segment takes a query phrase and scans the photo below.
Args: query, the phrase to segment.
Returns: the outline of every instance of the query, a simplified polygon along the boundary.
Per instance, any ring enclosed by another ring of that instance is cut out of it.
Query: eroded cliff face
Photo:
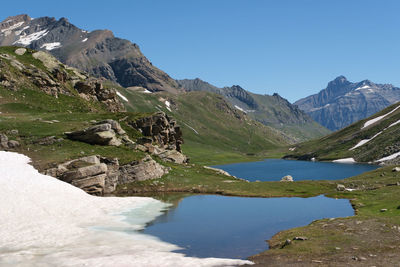
[[[28,47],[37,50],[41,50],[49,52],[62,62],[68,65],[79,69],[97,77],[102,77],[118,83],[125,87],[136,86],[143,87],[151,91],[167,91],[173,93],[181,91],[180,85],[167,74],[154,66],[141,52],[138,45],[122,39],[114,37],[113,33],[108,30],[98,30],[90,32],[80,29],[69,22],[65,17],[58,20],[48,17],[42,17],[33,19],[26,15],[18,15],[20,16],[9,17],[0,23],[0,46],[8,46],[12,45]]]

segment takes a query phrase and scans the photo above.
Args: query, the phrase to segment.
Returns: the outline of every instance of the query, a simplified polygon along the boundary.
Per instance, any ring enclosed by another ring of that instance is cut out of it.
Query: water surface
[[[342,199],[333,199],[322,196],[307,198],[255,198],[231,197],[212,195],[193,195],[176,202],[173,208],[167,211],[144,229],[143,233],[159,237],[162,240],[179,246],[184,249],[179,251],[189,256],[204,257],[245,258],[268,249],[268,245],[265,241],[281,230],[307,225],[315,219],[352,216],[354,212],[348,200]]]
[[[328,162],[296,161],[298,160],[269,159],[257,162],[249,162],[212,166],[216,168],[222,169],[237,177],[238,177],[252,181],[260,180],[261,181],[279,181],[284,175],[291,175],[295,180],[334,180],[346,178],[379,168],[379,165],[363,164],[348,164]]]

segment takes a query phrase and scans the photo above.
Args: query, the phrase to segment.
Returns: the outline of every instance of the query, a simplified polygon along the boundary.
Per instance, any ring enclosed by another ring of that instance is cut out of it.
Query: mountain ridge
[[[251,118],[263,124],[277,129],[292,137],[295,142],[307,140],[312,138],[316,138],[329,133],[329,131],[316,123],[313,119],[288,101],[275,92],[273,95],[262,95],[249,92],[238,85],[234,85],[230,87],[219,88],[198,78],[194,79],[177,80],[179,84],[188,91],[205,91],[221,95],[237,109],[246,113]]]
[[[127,40],[115,37],[113,33],[109,30],[96,30],[89,32],[81,29],[72,24],[65,18],[56,19],[49,17],[43,17],[32,19],[28,15],[24,14],[6,18],[0,25],[0,46],[18,45],[37,50],[44,50],[50,53],[63,63],[87,72],[92,75],[105,78],[118,83],[125,87],[136,86],[143,87],[151,91],[167,91],[171,93],[177,93],[182,91],[178,84],[167,74],[153,65],[142,53],[138,45]]]
[[[369,80],[365,80],[358,82],[350,82],[344,76],[340,76],[329,82],[326,88],[317,93],[301,99],[295,102],[294,104],[311,116],[317,122],[331,130],[335,131],[374,114],[394,103],[400,101],[400,88],[394,86],[390,84],[378,84]]]

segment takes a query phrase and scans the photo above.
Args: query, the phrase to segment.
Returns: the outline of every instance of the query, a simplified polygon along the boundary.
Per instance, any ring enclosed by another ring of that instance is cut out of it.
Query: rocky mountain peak
[[[4,28],[12,26],[16,24],[16,23],[25,22],[32,20],[31,17],[26,14],[20,14],[22,15],[12,16],[8,17],[0,23],[0,28]]]
[[[125,87],[136,86],[144,87],[150,91],[167,91],[171,93],[177,93],[183,90],[170,76],[164,72],[152,65],[150,61],[144,56],[137,45],[127,40],[116,38],[112,32],[108,30],[97,30],[89,32],[79,28],[69,22],[67,18],[56,19],[51,17],[43,17],[32,19],[27,15],[17,15],[19,16],[9,17],[0,24],[0,46],[22,46],[37,50],[45,50],[49,52],[63,63],[79,69],[97,77],[103,77],[118,83]]]
[[[341,75],[342,76],[339,76],[332,81],[329,82],[327,88],[327,89],[331,88],[334,89],[340,87],[338,86],[342,86],[350,83],[345,76]]]

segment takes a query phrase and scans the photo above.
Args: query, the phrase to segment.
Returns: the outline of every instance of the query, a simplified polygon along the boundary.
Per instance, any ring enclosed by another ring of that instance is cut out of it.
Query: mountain
[[[292,104],[277,94],[267,95],[254,94],[244,89],[237,85],[230,87],[219,88],[197,78],[198,79],[192,79],[179,80],[178,82],[186,91],[205,91],[215,93],[221,95],[237,109],[246,113],[251,118],[263,124],[277,129],[292,137],[293,141],[297,142],[319,137],[329,133],[329,130],[317,124],[311,117],[306,114],[296,106]]]
[[[181,126],[184,134],[185,143],[182,150],[197,162],[201,159],[207,159],[207,162],[212,162],[216,163],[234,158],[241,154],[252,155],[285,146],[292,142],[292,138],[287,136],[279,130],[262,124],[252,119],[245,113],[233,107],[223,96],[208,92],[202,91],[194,91],[175,95],[166,93],[150,93],[136,90],[129,88],[120,88],[119,91],[125,98],[124,104],[127,111],[134,112],[151,112],[162,111],[176,119]]]
[[[110,30],[97,30],[90,32],[80,29],[69,22],[65,17],[58,20],[48,17],[44,17],[32,19],[27,15],[19,15],[17,16],[9,17],[0,23],[0,46],[8,46],[13,45],[26,47],[37,50],[44,50],[49,52],[63,63],[87,72],[92,75],[105,78],[118,83],[125,87],[136,86],[142,87],[152,91],[167,91],[173,93],[181,91],[179,85],[167,74],[154,66],[142,53],[137,45],[127,40],[116,38]]]
[[[314,140],[300,144],[292,148],[289,157],[304,159],[328,160],[347,159],[346,161],[385,163],[400,164],[400,138],[400,103],[392,105],[368,118],[362,120],[332,134],[317,140]]]
[[[17,137],[21,144],[21,150],[33,157],[39,158],[45,163],[75,158],[84,154],[94,153],[104,156],[117,157],[124,162],[135,159],[141,152],[126,146],[115,148],[92,146],[68,140],[49,146],[35,145],[43,139],[62,140],[69,136],[64,132],[74,132],[78,130],[77,134],[82,135],[81,130],[98,121],[109,119],[118,120],[134,142],[143,135],[129,127],[136,118],[148,117],[152,113],[162,111],[167,114],[168,120],[182,130],[184,142],[183,151],[195,162],[213,162],[218,163],[238,160],[258,154],[264,156],[266,150],[278,148],[288,145],[289,138],[279,131],[256,122],[239,110],[235,109],[221,96],[206,92],[194,92],[175,94],[164,92],[153,93],[137,88],[124,88],[103,78],[94,78],[74,68],[64,65],[47,52],[15,47],[0,47],[0,133],[5,133],[17,128],[18,132]],[[168,136],[167,140],[171,140],[172,134],[170,130],[164,130],[157,125],[151,127]],[[163,125],[165,120],[156,120]]]
[[[340,76],[328,83],[327,87],[318,93],[299,100],[293,103],[306,112],[317,122],[331,130],[335,131],[367,117],[399,101],[400,99],[400,88],[394,86],[390,84],[376,84],[368,80],[366,80],[356,83],[349,82],[344,76]]]

